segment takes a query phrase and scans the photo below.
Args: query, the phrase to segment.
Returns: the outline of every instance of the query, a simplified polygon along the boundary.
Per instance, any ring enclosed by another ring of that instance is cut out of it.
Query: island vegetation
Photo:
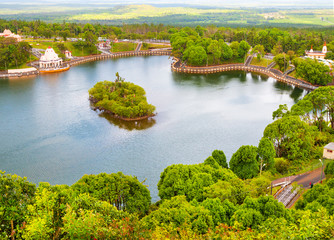
[[[147,102],[145,90],[139,86],[129,82],[125,82],[123,78],[119,76],[117,71],[115,82],[109,81],[98,82],[94,87],[89,90],[89,98],[96,108],[104,112],[109,113],[118,118],[125,120],[136,120],[145,119],[154,116],[155,107]]]

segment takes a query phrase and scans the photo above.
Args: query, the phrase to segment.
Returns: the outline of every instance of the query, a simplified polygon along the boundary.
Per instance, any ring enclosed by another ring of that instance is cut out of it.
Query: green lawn
[[[136,49],[137,45],[137,43],[127,42],[121,42],[117,43],[111,44],[112,48],[109,50],[112,52],[119,52],[130,51],[134,51]]]
[[[251,63],[251,65],[261,66],[266,67],[271,63],[273,62],[273,60],[265,59],[266,58],[261,58],[259,62],[257,58],[258,57],[254,57]]]
[[[158,44],[148,43],[150,44],[145,45],[147,44],[143,44],[141,48],[141,50],[155,49],[164,48],[168,48],[172,47],[168,44]]]
[[[64,44],[67,49],[67,50],[71,51],[73,56],[79,57],[86,56],[90,55],[90,53],[83,48],[82,49],[78,49],[73,46],[73,42],[63,42],[45,41],[36,40],[34,41],[30,41],[29,43],[32,47],[42,49],[47,49],[49,46],[53,48],[57,54],[61,54],[60,50],[58,49],[57,44],[62,43]],[[97,53],[99,53],[98,51]]]

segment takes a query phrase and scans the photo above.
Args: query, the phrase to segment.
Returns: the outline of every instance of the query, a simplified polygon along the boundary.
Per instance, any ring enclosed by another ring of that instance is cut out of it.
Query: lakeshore
[[[299,79],[295,78],[285,74],[279,70],[271,68],[254,65],[240,64],[228,64],[209,66],[198,67],[182,66],[180,61],[178,58],[174,58],[174,63],[172,63],[171,68],[173,72],[181,73],[194,74],[210,74],[222,72],[237,71],[256,72],[254,73],[262,74],[275,79],[278,81],[282,82],[299,87],[304,89],[312,91],[318,87],[306,81]],[[68,70],[73,66],[89,62],[110,59],[120,58],[124,57],[145,56],[161,56],[165,55],[170,56],[171,54],[171,50],[151,50],[133,51],[119,52],[107,54],[103,53],[99,55],[92,55],[84,57],[77,58],[66,62],[69,66],[64,71]],[[22,77],[40,74],[41,71],[39,71],[35,68],[28,71],[22,69],[8,70],[6,74],[5,72],[0,73],[0,78]],[[53,71],[48,72],[53,74]]]

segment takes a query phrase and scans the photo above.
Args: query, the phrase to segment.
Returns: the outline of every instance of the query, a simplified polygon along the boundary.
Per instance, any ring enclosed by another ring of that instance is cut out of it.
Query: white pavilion
[[[60,57],[59,59],[58,54],[56,54],[53,48],[49,47],[46,49],[45,54],[41,56],[39,63],[40,70],[41,69],[54,69],[61,68],[63,63],[62,57],[61,59]]]

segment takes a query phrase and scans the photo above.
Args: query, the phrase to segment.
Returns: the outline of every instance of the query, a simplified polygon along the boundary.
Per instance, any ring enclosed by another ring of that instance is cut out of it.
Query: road
[[[276,185],[282,183],[288,183],[288,184],[276,197],[276,199],[284,204],[284,206],[289,207],[293,206],[293,205],[298,198],[298,196],[297,191],[292,190],[292,188],[291,184],[295,182],[299,185],[302,185],[303,188],[310,188],[310,183],[315,184],[321,181],[321,175],[324,179],[324,173],[321,174],[321,172],[322,168],[319,168],[300,175],[291,176],[279,179],[274,180],[271,185]]]

